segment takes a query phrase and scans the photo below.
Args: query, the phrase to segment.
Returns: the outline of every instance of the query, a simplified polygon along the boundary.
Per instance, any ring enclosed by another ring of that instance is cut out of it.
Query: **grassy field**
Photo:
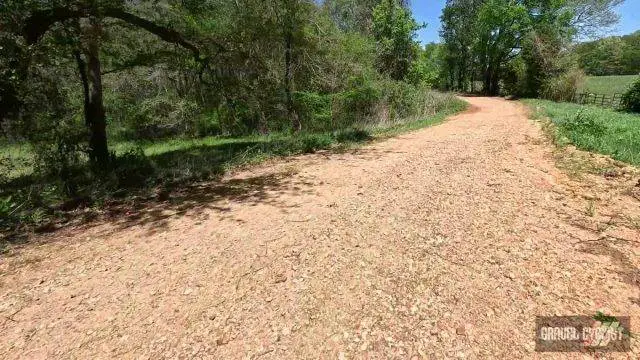
[[[561,144],[570,143],[583,150],[604,154],[621,161],[640,166],[640,115],[618,112],[614,110],[592,106],[588,106],[566,103],[558,103],[541,100],[524,100],[524,102],[532,107],[537,115],[549,117],[556,126],[557,141]]]
[[[624,93],[638,76],[636,75],[623,75],[619,76],[589,76],[578,92],[583,93],[605,94],[606,95],[620,94]]]

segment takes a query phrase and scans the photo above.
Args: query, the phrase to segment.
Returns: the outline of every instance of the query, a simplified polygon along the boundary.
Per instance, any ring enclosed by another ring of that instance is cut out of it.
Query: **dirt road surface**
[[[576,354],[538,354],[533,350],[536,315],[592,315],[599,309],[614,315],[630,315],[640,331],[639,267],[640,263],[640,208],[634,186],[639,177],[626,170],[616,179],[588,175],[580,180],[571,179],[558,169],[538,124],[529,119],[522,104],[491,98],[468,98],[472,109],[438,126],[406,134],[345,153],[325,153],[282,159],[231,174],[220,183],[200,185],[158,204],[113,219],[42,236],[0,258],[0,358],[81,358],[350,359],[471,358],[584,358]],[[639,348],[633,341],[635,354],[617,354],[625,358],[637,358]]]

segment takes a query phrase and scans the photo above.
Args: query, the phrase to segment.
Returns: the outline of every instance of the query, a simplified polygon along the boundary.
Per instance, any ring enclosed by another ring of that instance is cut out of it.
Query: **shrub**
[[[383,102],[388,108],[388,120],[392,121],[409,117],[415,115],[418,110],[419,102],[420,90],[417,86],[413,86],[407,83],[399,81],[389,81],[384,83],[382,88],[383,98]]]
[[[382,93],[375,83],[362,80],[357,80],[354,87],[351,90],[340,93],[335,96],[334,119],[334,130],[340,128],[346,128],[356,124],[364,122],[376,113],[377,107],[382,96]]]
[[[503,88],[506,95],[517,96],[521,96],[526,94],[527,67],[524,61],[520,58],[516,58],[515,60],[511,61],[505,69],[505,73],[503,79]]]
[[[208,113],[200,115],[196,120],[194,128],[194,134],[198,137],[216,136],[222,134],[222,129],[220,125],[219,113],[217,111],[213,111]]]
[[[180,99],[172,99],[168,97],[161,96],[153,98],[146,99],[141,102],[132,118],[133,123],[132,125],[137,139],[151,139],[164,138],[184,134],[190,132],[197,114],[198,108],[197,104],[192,101]]]
[[[217,109],[222,136],[240,136],[249,134],[258,129],[259,117],[255,110],[250,107],[246,102],[238,100],[234,100],[222,105]]]
[[[332,96],[311,92],[295,92],[294,97],[295,107],[302,122],[304,131],[319,132],[326,131],[332,129],[333,120],[332,115]]]
[[[333,143],[333,139],[329,136],[321,134],[314,134],[312,135],[304,136],[299,139],[300,143],[299,148],[303,153],[311,153],[315,152],[319,150],[328,148]]]
[[[11,224],[14,217],[15,212],[17,205],[13,200],[12,196],[8,196],[10,197],[0,198],[0,229]]]
[[[622,97],[622,106],[625,111],[640,113],[640,78],[638,78],[629,89]]]
[[[341,143],[346,143],[350,142],[354,143],[368,141],[372,139],[372,135],[368,132],[364,130],[360,129],[352,129],[340,131],[334,134],[336,140]]]
[[[551,78],[545,80],[542,85],[541,96],[546,99],[561,102],[567,102],[571,100],[579,87],[584,82],[585,76],[583,70],[573,69]]]
[[[44,129],[34,138],[35,168],[36,173],[43,178],[52,179],[61,183],[61,188],[65,195],[72,197],[76,196],[80,187],[88,182],[89,173],[87,167],[87,148],[86,141],[88,137],[85,129],[77,119],[62,119],[57,122],[56,126],[49,129]]]

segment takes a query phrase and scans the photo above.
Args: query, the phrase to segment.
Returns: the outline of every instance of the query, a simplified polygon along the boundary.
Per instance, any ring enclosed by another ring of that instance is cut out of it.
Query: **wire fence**
[[[575,93],[572,99],[572,102],[580,104],[589,104],[596,105],[604,107],[616,108],[616,109],[621,107],[623,94],[618,93],[610,94],[579,93]]]

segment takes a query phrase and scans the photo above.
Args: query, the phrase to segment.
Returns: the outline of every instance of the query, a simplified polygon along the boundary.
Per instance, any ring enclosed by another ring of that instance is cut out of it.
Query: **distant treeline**
[[[634,75],[640,73],[640,30],[631,34],[623,36],[612,36],[593,41],[581,43],[577,45],[575,51],[577,55],[580,67],[589,75],[599,76],[608,75]]]

